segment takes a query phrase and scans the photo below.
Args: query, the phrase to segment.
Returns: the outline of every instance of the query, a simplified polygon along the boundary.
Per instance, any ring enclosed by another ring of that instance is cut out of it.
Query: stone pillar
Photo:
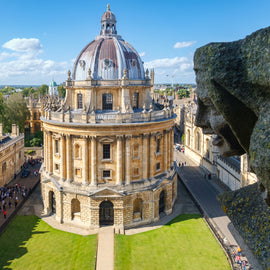
[[[123,136],[116,136],[117,140],[117,168],[116,173],[117,171],[116,178],[116,183],[117,185],[121,185],[123,180],[122,179],[122,140]]]
[[[174,128],[172,128],[170,133],[171,139],[171,143],[170,147],[171,151],[170,164],[170,166],[172,166],[174,159],[174,151],[173,147],[174,141]]]
[[[91,185],[97,185],[96,174],[96,137],[92,136],[91,139]]]
[[[44,166],[47,172],[47,138],[46,134],[47,136],[47,131],[44,131],[43,134],[43,140],[44,156]]]
[[[85,136],[84,139],[84,150],[83,167],[84,167],[83,170],[83,183],[81,184],[85,185],[88,185],[89,167],[89,161],[88,144],[88,136]]]
[[[149,173],[149,178],[152,178],[154,176],[155,170],[155,149],[156,151],[155,144],[155,133],[151,133],[150,136],[150,147],[149,151],[150,155],[149,166],[150,164]]]
[[[168,129],[166,133],[167,139],[167,147],[168,145],[167,150],[167,170],[171,169],[170,168],[170,161],[171,153],[170,155],[171,151],[171,143],[170,132]]]
[[[48,171],[50,174],[53,173],[53,152],[52,137],[52,133],[50,132],[48,132],[48,157],[47,155],[48,159]]]
[[[148,173],[149,161],[149,157],[148,153],[149,153],[148,149],[149,135],[148,133],[145,133],[141,136],[143,136],[143,139],[142,162],[143,169],[142,170],[143,179],[148,179]]]
[[[125,183],[126,185],[130,184],[130,143],[131,135],[126,135],[125,138]]]
[[[164,172],[168,171],[167,170],[167,153],[168,149],[167,140],[167,134],[166,130],[164,130],[163,135],[163,158],[164,166],[163,164]]]
[[[72,151],[71,140],[71,136],[72,135],[68,134],[66,136],[66,163],[67,177],[67,181],[70,182],[71,182],[73,178],[72,171],[73,167],[72,169]]]
[[[64,181],[65,181],[66,177],[66,142],[64,134],[61,134],[61,180]]]

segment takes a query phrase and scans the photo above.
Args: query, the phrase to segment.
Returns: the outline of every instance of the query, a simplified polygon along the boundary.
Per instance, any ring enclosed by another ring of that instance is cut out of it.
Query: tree
[[[25,122],[28,116],[30,116],[30,113],[28,109],[25,101],[22,94],[21,93],[18,93],[11,95],[8,99],[4,101],[4,106],[3,121],[4,131],[7,132],[11,132],[11,128],[12,124],[15,124],[19,126],[19,128],[20,132],[24,132]]]
[[[3,123],[4,117],[4,98],[2,93],[0,93],[0,122]]]
[[[48,92],[48,87],[49,89],[48,85],[44,84],[42,85],[37,89],[38,93],[42,94],[40,95],[42,96],[46,95]]]
[[[185,134],[183,134],[181,138],[181,141],[184,145],[185,143]]]
[[[59,95],[60,96],[64,98],[66,94],[66,90],[64,86],[63,85],[59,85],[58,87],[58,91]]]

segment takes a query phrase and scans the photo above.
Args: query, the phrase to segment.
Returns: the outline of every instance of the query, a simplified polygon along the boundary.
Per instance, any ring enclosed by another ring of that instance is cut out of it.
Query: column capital
[[[125,135],[125,139],[128,140],[130,140],[132,137],[132,135]]]
[[[143,138],[147,138],[151,135],[148,133],[144,133],[142,134]]]
[[[90,141],[91,140],[95,140],[96,141],[97,140],[97,136],[89,136]]]
[[[124,135],[116,135],[116,139],[118,140],[122,140],[124,137]]]

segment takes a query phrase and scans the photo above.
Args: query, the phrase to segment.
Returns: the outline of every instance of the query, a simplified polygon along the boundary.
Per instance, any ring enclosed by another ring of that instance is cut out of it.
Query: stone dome
[[[115,15],[111,12],[108,5],[107,11],[102,15],[101,24],[101,30],[100,35],[96,37],[96,39],[88,44],[80,53],[75,62],[73,72],[73,80],[86,80],[90,75],[93,80],[118,80],[123,78],[123,70],[127,69],[127,77],[132,80],[141,80],[145,79],[143,63],[139,55],[133,47],[127,42],[121,38],[118,34],[117,36]]]

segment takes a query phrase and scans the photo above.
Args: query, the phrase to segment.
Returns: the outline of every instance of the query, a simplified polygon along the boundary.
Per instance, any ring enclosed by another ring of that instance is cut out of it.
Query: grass
[[[82,236],[61,231],[53,228],[36,216],[17,216],[12,222],[0,238],[0,269],[31,269],[35,270],[44,269],[54,270],[77,269],[95,269],[95,258],[97,242],[97,235]]]
[[[205,270],[222,270],[231,269],[226,256],[200,215],[189,214],[179,216],[166,225],[161,228],[143,233],[128,236],[124,235],[115,235],[115,270],[173,270]]]

